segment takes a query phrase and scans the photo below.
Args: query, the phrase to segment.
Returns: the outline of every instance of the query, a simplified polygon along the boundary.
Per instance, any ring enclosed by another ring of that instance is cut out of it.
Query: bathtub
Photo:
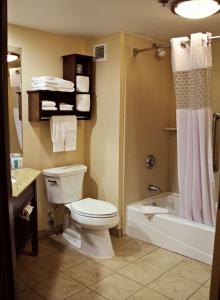
[[[129,236],[158,246],[181,254],[211,265],[212,261],[214,242],[215,228],[207,225],[198,223],[179,217],[179,198],[178,194],[168,193],[158,195],[142,201],[131,204],[126,207],[127,214],[126,227],[126,234]],[[144,215],[141,208],[142,205],[156,205],[161,207],[168,208],[169,213],[167,214]]]

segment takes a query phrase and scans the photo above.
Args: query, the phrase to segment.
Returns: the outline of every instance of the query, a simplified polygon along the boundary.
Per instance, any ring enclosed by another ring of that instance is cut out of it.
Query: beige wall
[[[74,53],[80,53],[85,54],[85,39],[63,36],[10,25],[9,28],[9,46],[18,47],[22,48],[22,94],[23,116],[23,144],[24,166],[41,170],[46,168],[79,162],[84,162],[84,129],[85,121],[78,121],[77,151],[72,152],[56,153],[52,153],[52,145],[50,135],[49,122],[44,122],[28,123],[28,99],[26,91],[31,89],[31,80],[32,76],[48,75],[62,77],[62,55]],[[45,187],[42,175],[38,181],[39,230],[47,228],[47,203]]]
[[[169,144],[169,137],[163,129],[169,126],[171,121],[171,97],[172,93],[170,59],[169,53],[162,59],[156,59],[154,51],[140,53],[137,57],[133,57],[133,48],[143,48],[152,46],[152,42],[145,39],[126,34],[126,92],[125,137],[125,203],[129,203],[145,199],[147,197],[153,195],[147,189],[148,184],[153,184],[160,187],[162,192],[168,191]],[[150,170],[146,169],[145,164],[145,160],[148,154],[153,154],[157,159],[157,168]]]
[[[120,87],[121,65],[121,34],[117,34],[109,36],[103,37],[88,40],[88,50],[92,56],[92,48],[95,43],[107,43],[107,61],[96,63],[96,98],[93,109],[92,119],[86,123],[85,148],[85,162],[90,167],[86,175],[85,186],[86,195],[92,197],[105,200],[119,206],[119,142],[120,120]]]

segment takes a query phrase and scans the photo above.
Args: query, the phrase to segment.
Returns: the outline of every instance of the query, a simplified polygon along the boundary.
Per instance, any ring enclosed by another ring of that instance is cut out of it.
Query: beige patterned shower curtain
[[[215,187],[212,158],[212,134],[211,130],[212,122],[212,115],[210,106],[211,100],[211,73],[212,61],[211,46],[209,42],[209,34],[196,33],[191,35],[190,41],[188,37],[178,38],[171,39],[172,53],[172,65],[176,98],[177,132],[178,170],[181,215],[185,218],[201,223],[214,226],[216,217],[215,194]]]

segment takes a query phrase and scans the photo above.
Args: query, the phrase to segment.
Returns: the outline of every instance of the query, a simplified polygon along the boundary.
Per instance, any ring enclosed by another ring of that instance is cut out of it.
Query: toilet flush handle
[[[48,178],[48,182],[51,183],[57,184],[57,181],[55,180],[49,180]]]

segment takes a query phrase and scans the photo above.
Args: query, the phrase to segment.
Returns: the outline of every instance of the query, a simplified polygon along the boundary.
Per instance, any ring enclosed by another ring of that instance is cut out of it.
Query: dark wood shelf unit
[[[88,112],[78,111],[76,108],[76,115],[77,115],[79,119],[90,119],[91,117],[92,105],[95,94],[94,73],[94,66],[93,57],[79,54],[69,54],[71,55],[67,55],[63,56],[63,78],[66,80],[72,81],[74,83],[75,87],[75,95],[80,94],[89,94],[90,96],[90,111]],[[78,92],[77,90],[76,77],[79,76],[85,76],[89,77],[89,91],[88,93],[84,92]],[[82,66],[82,73],[77,72],[77,64],[81,64]]]
[[[29,113],[29,121],[40,121],[49,120],[51,116],[58,115],[76,115],[76,111],[75,109],[76,105],[75,100],[75,93],[73,92],[47,91],[49,90],[35,90],[37,91],[30,90],[32,91],[27,91],[28,95]],[[42,101],[44,100],[48,100],[56,102],[57,111],[52,111],[42,110]],[[60,111],[59,108],[59,103],[60,103],[62,102],[73,105],[74,106],[72,111]]]

